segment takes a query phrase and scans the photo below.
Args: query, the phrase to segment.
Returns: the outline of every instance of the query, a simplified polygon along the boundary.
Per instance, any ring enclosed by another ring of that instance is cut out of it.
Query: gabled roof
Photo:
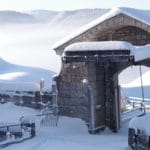
[[[72,34],[68,36],[62,40],[57,42],[53,47],[54,50],[57,50],[58,49],[66,43],[77,37],[82,34],[86,32],[92,28],[93,28],[99,24],[105,21],[106,20],[111,19],[111,18],[120,14],[123,14],[131,17],[132,18],[137,20],[149,26],[150,24],[150,11],[146,10],[142,10],[130,8],[121,7],[119,8],[114,8],[110,11],[102,16],[93,21],[79,30],[79,31]]]

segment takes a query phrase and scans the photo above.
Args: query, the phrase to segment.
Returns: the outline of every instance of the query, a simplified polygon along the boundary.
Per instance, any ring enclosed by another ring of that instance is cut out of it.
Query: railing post
[[[36,135],[35,128],[35,123],[31,123],[31,137],[34,137]]]

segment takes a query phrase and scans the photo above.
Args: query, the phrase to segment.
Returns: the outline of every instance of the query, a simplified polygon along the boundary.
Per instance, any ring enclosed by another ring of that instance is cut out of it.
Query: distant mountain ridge
[[[0,22],[1,24],[14,23],[33,23],[37,22],[35,18],[33,18],[35,17],[29,14],[15,11],[11,11],[7,10],[9,11],[0,11]]]
[[[79,27],[88,23],[103,15],[104,14],[110,10],[108,9],[83,9],[79,10],[71,11],[66,11],[58,13],[57,17],[56,15],[55,18],[49,22],[53,25],[57,25],[56,24],[60,26],[66,25],[72,27]]]
[[[64,11],[60,11],[42,10],[35,10],[23,12],[11,11],[0,11],[0,22],[1,24],[8,23],[49,23],[52,25],[63,25],[65,24],[78,25],[87,23],[99,17],[105,13],[109,11],[109,9],[80,9],[82,10]]]
[[[62,11],[44,10],[34,10],[22,12],[12,11],[9,10],[5,11],[0,11],[0,23],[49,23],[53,25],[60,25],[69,24],[76,25],[81,24],[81,25],[89,22],[101,16],[109,11],[111,9],[104,9],[97,8],[93,9],[81,9],[69,11]],[[147,12],[148,11],[150,14],[150,10],[144,10]]]

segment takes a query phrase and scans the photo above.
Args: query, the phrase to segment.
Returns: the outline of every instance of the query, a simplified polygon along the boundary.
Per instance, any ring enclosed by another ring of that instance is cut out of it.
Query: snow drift
[[[49,70],[38,68],[29,67],[21,66],[9,63],[5,61],[1,58],[0,59],[0,91],[15,91],[39,91],[40,89],[40,81],[41,79],[45,81],[45,85],[43,91],[47,90],[50,91],[51,89],[51,87],[52,77],[55,73]]]

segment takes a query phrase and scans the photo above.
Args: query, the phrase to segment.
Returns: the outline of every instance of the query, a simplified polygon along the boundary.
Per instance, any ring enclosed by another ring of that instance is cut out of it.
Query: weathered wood
[[[133,62],[133,57],[129,55],[104,55],[98,56],[100,55],[94,56],[82,56],[78,55],[80,56],[66,56],[62,57],[62,61],[65,63],[76,62],[93,62],[102,63],[107,61],[112,62],[117,62],[115,63],[119,62],[118,63],[124,62],[128,62],[129,60]]]

